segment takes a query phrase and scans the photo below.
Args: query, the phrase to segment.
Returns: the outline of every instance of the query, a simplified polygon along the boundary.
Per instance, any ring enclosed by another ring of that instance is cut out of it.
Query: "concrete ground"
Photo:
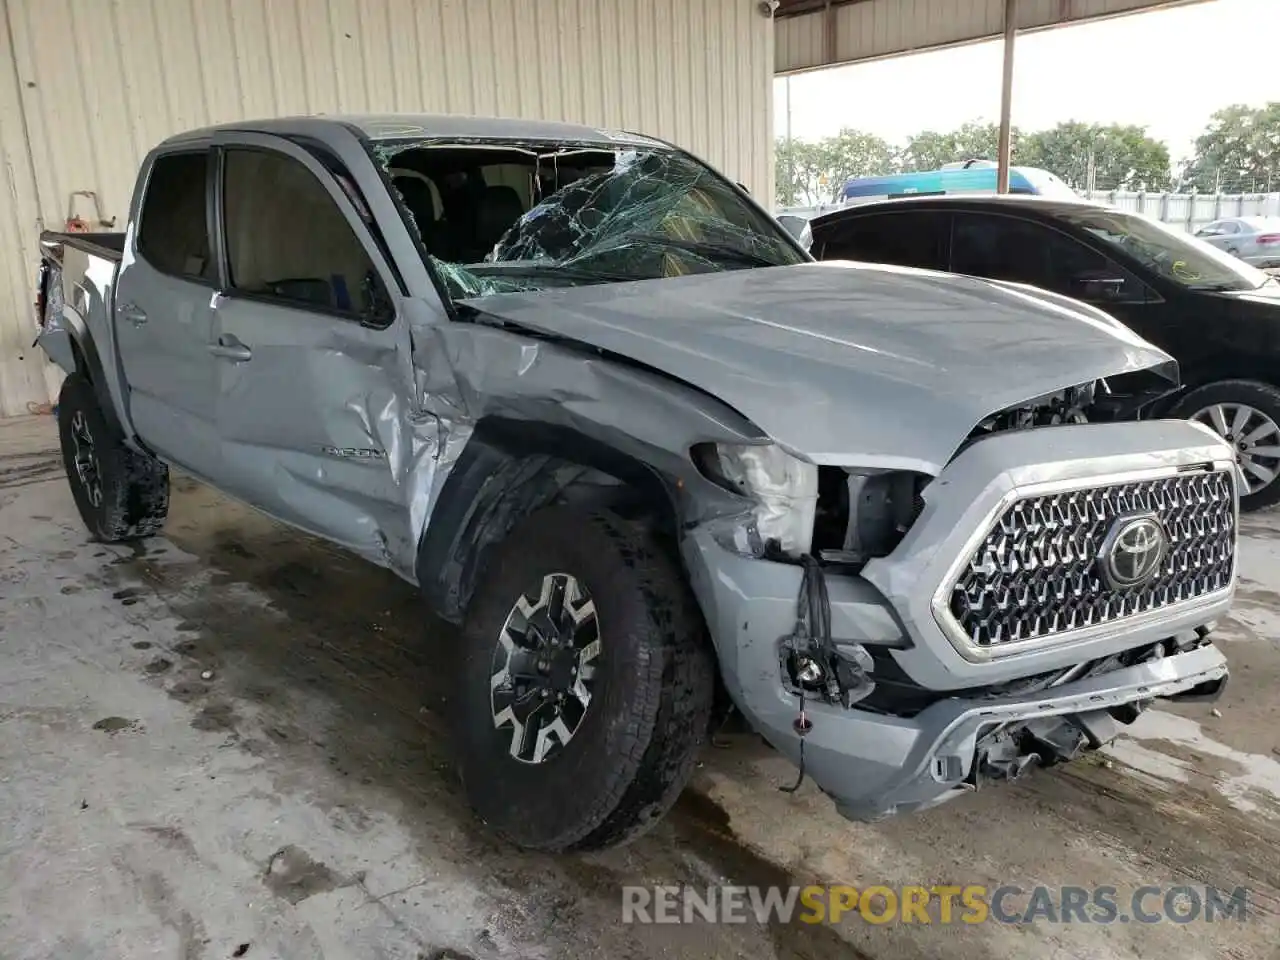
[[[872,825],[847,824],[809,783],[793,797],[779,791],[795,771],[747,734],[707,750],[695,780],[668,821],[628,848],[580,858],[520,854],[491,838],[468,814],[450,769],[433,647],[449,641],[448,631],[427,625],[414,591],[395,577],[258,516],[190,481],[176,478],[166,537],[132,548],[88,543],[64,480],[49,417],[0,422],[0,955],[4,960],[352,958],[825,958],[1258,958],[1280,956],[1280,648],[1280,515],[1245,519],[1239,606],[1218,634],[1233,663],[1233,681],[1219,705],[1164,706],[1145,715],[1108,754],[972,795],[923,815]],[[1252,890],[1247,922],[947,927],[897,924],[624,926],[619,919],[623,883],[774,883],[1096,885],[1195,884]]]

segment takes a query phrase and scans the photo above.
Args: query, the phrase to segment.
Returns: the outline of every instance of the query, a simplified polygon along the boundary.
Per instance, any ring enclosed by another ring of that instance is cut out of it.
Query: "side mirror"
[[[812,231],[808,219],[803,217],[789,214],[784,214],[777,217],[778,222],[793,236],[806,252],[810,252],[813,242]]]
[[[362,326],[378,329],[383,329],[390,325],[396,317],[395,305],[375,272],[371,270],[367,273],[363,282],[365,305],[360,320]]]

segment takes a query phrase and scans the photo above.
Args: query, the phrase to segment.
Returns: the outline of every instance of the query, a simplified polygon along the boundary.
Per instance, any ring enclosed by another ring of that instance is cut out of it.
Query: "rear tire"
[[[482,575],[465,619],[457,736],[463,785],[476,813],[503,836],[521,847],[547,851],[592,850],[624,843],[645,831],[667,812],[689,779],[708,730],[714,690],[714,663],[695,602],[676,565],[656,546],[649,533],[612,515],[551,506],[526,519],[501,544]]]
[[[1171,411],[1170,416],[1195,420],[1213,429],[1236,449],[1241,471],[1240,490],[1240,509],[1246,512],[1265,508],[1280,502],[1280,390],[1263,382],[1244,380],[1227,380],[1202,386],[1187,393]],[[1245,483],[1258,484],[1248,493]],[[1273,478],[1262,484],[1266,474]],[[1237,431],[1237,423],[1244,425]]]
[[[162,528],[167,513],[169,498],[168,467],[155,458],[127,447],[119,431],[110,424],[100,408],[92,385],[81,374],[72,374],[64,381],[59,398],[58,422],[62,455],[73,497],[84,524],[95,539],[105,542],[122,542],[154,535]]]

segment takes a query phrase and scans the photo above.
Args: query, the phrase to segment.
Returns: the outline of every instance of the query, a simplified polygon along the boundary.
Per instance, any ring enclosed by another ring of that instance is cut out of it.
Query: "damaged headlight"
[[[693,457],[701,472],[713,481],[753,502],[740,518],[722,518],[711,525],[712,533],[721,546],[745,556],[762,557],[774,550],[795,558],[811,551],[818,492],[818,466],[791,455],[776,445],[747,445],[701,444],[692,450]]]

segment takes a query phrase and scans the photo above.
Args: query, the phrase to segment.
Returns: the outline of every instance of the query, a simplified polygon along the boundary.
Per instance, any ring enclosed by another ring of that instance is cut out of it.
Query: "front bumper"
[[[866,564],[860,576],[831,574],[826,578],[834,644],[883,648],[914,684],[941,697],[914,715],[896,715],[808,699],[805,711],[813,726],[804,738],[805,770],[850,818],[867,819],[928,807],[963,791],[987,754],[979,742],[997,726],[1070,715],[1094,745],[1115,735],[1119,723],[1108,709],[1190,692],[1212,695],[1228,675],[1224,656],[1211,645],[1196,645],[1205,626],[1228,613],[1235,585],[1204,598],[1081,631],[1004,657],[969,658],[941,631],[930,602],[957,556],[969,551],[974,532],[990,521],[994,505],[1013,492],[1060,480],[1098,483],[1135,469],[1170,470],[1220,460],[1229,454],[1217,438],[1185,422],[1155,421],[1023,431],[984,440],[956,458],[926,492],[926,508],[892,556]],[[739,557],[720,548],[704,527],[694,527],[683,539],[684,562],[714,640],[725,685],[740,711],[773,746],[798,764],[801,739],[795,731],[799,697],[785,681],[781,659],[786,638],[795,630],[802,573],[800,566]],[[1172,639],[1169,656],[1026,694],[996,696],[989,692],[1026,678],[1051,675]],[[1031,725],[1043,732],[1053,723]]]
[[[868,821],[927,808],[962,794],[974,777],[980,737],[994,727],[1043,717],[1076,716],[1091,734],[1101,728],[1119,729],[1105,711],[1122,705],[1194,692],[1212,699],[1229,675],[1225,657],[1214,645],[1207,646],[1030,694],[977,700],[958,696],[940,700],[912,717],[896,717],[807,699],[805,709],[812,726],[804,739],[805,772],[834,800],[843,816]],[[794,763],[800,763],[800,740],[794,729],[799,700],[781,681],[779,640],[793,630],[800,571],[785,565],[720,556],[712,578],[704,551],[720,551],[713,543],[694,537],[686,546],[697,558],[690,565],[697,594],[710,591],[718,598],[703,609],[720,612],[712,626],[726,684],[738,707],[757,731]],[[889,609],[869,585],[855,578],[830,577],[828,583],[836,645],[853,637],[894,647],[908,641]]]
[[[1120,728],[1107,711],[1118,706],[1194,692],[1209,700],[1222,690],[1228,671],[1224,655],[1211,645],[1026,696],[980,701],[956,699],[939,702],[910,720],[906,730],[896,730],[897,754],[891,758],[877,756],[871,769],[849,753],[849,746],[879,736],[884,718],[872,715],[849,719],[846,725],[826,723],[828,737],[815,740],[816,724],[806,744],[805,761],[815,780],[834,798],[840,813],[853,819],[870,820],[928,808],[960,795],[975,781],[979,737],[999,724],[1016,724],[1037,718],[1072,716],[1091,736],[1105,729],[1104,743]]]

